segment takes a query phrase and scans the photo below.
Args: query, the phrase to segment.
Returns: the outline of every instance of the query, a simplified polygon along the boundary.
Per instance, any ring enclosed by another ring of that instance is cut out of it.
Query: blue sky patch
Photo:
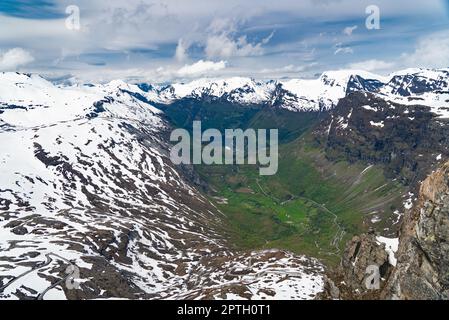
[[[49,19],[60,18],[64,16],[64,12],[61,12],[53,1],[45,0],[2,0],[0,3],[0,12],[5,15],[16,17],[31,19]]]

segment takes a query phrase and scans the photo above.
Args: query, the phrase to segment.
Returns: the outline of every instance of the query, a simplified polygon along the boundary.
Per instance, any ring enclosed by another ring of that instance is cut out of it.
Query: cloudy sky
[[[67,79],[96,82],[120,78],[129,80],[157,82],[183,81],[199,77],[249,76],[260,79],[278,78],[314,77],[322,71],[346,68],[361,69],[382,74],[409,67],[449,67],[449,0],[302,0],[177,0],[1,0],[0,5],[0,71],[38,72],[52,79]],[[379,12],[379,29],[375,25],[377,8]]]

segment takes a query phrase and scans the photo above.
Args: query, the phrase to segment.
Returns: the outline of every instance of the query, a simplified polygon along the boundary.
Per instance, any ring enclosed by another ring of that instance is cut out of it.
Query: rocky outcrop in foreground
[[[426,300],[449,299],[449,161],[438,170],[434,172],[421,183],[419,198],[414,208],[407,212],[403,221],[399,237],[399,247],[393,257],[384,244],[378,242],[381,237],[376,237],[372,234],[363,235],[354,237],[348,244],[343,257],[340,270],[326,285],[329,297],[345,299],[391,299],[414,300],[421,299]],[[379,282],[379,287],[370,286],[369,280],[374,279],[369,269],[373,265],[378,266]],[[334,285],[338,286],[338,296],[335,295]]]
[[[443,167],[430,175],[421,185],[419,201],[415,207],[405,218],[401,232],[399,249],[397,253],[398,263],[383,293],[383,297],[395,299],[449,299],[449,177],[449,161]]]

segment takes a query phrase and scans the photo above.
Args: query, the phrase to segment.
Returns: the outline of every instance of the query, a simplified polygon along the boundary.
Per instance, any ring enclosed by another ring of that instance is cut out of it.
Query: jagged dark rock
[[[400,232],[398,250],[395,254],[398,262],[394,268],[389,263],[388,255],[383,244],[379,244],[372,233],[354,237],[348,244],[342,259],[341,270],[333,276],[334,281],[341,280],[339,287],[342,299],[383,299],[426,300],[449,299],[449,161],[444,166],[430,175],[421,183],[419,199],[414,208],[408,211],[404,218]],[[367,290],[365,284],[367,267],[372,264],[380,266],[379,270],[381,278],[380,290]],[[327,281],[326,288],[330,287],[331,282]]]
[[[385,174],[389,179],[398,178],[405,184],[414,185],[426,178],[429,173],[439,165],[436,156],[440,155],[444,159],[449,157],[449,131],[446,120],[436,118],[429,107],[417,105],[407,106],[387,101],[378,96],[364,92],[354,92],[341,100],[329,116],[327,120],[322,122],[316,131],[317,139],[325,149],[327,157],[332,160],[347,160],[351,162],[363,161],[369,163],[381,164],[385,169]]]
[[[372,296],[378,294],[380,289],[385,285],[384,279],[388,277],[391,272],[393,266],[389,262],[388,254],[385,250],[385,245],[378,242],[374,233],[371,233],[355,236],[348,244],[342,258],[341,267],[341,271],[344,283],[350,290],[345,295],[349,294],[362,297],[365,296]],[[379,289],[374,290],[366,284],[370,281],[369,276],[372,274],[369,268],[373,266],[377,268],[380,276]]]
[[[407,215],[404,220],[401,232],[399,249],[397,253],[398,263],[383,293],[384,298],[403,299],[449,299],[449,175],[449,161],[440,169],[430,175],[421,185],[419,201],[415,207]]]

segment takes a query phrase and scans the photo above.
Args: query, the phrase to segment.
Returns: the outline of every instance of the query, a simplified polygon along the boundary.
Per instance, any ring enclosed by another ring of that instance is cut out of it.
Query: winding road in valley
[[[40,262],[30,269],[26,271],[15,277],[2,286],[0,288],[0,297],[5,290],[10,286],[26,276],[31,273],[38,270],[43,268],[51,264],[55,259],[64,261],[66,264],[66,271],[70,266],[72,271],[67,273],[67,275],[50,286],[40,293],[36,298],[36,300],[42,300],[47,292],[61,284],[65,282],[70,278],[74,276],[75,271],[79,268],[73,263],[67,259],[57,254],[53,253],[45,253],[46,261]]]

